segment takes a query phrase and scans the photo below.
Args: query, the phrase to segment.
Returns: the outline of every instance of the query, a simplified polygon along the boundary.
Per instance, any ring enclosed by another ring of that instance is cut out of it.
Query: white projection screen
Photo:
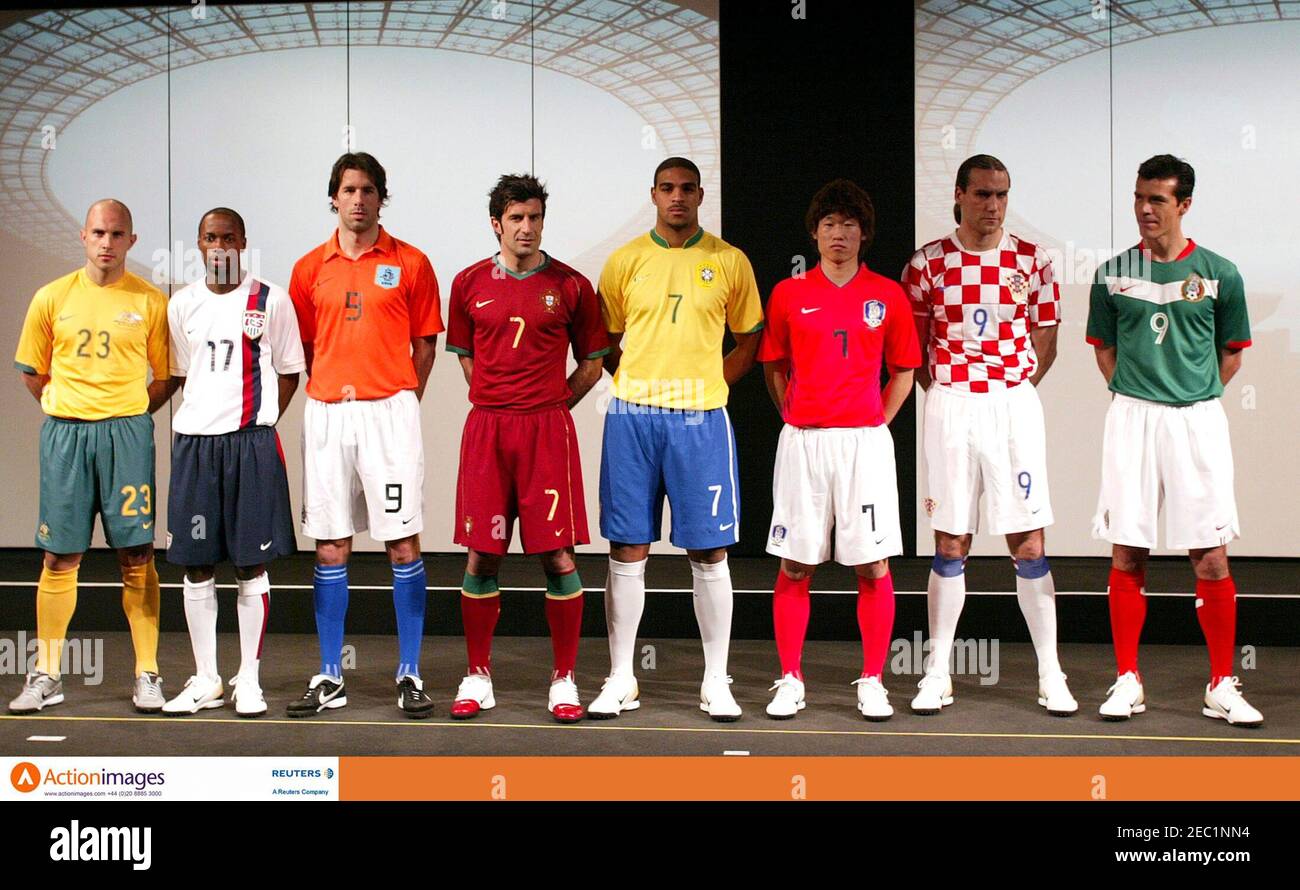
[[[199,215],[215,205],[236,208],[247,221],[250,252],[244,266],[285,287],[294,262],[337,226],[326,197],[330,165],[348,146],[374,154],[387,169],[390,203],[380,217],[387,230],[431,257],[445,303],[454,273],[497,250],[487,217],[487,192],[501,173],[535,172],[550,188],[543,249],[596,280],[609,252],[654,224],[649,194],[654,166],[667,155],[686,155],[701,167],[706,198],[700,222],[714,232],[720,227],[718,14],[716,1],[616,0],[439,0],[427,2],[275,4],[14,12],[0,19],[0,140],[6,171],[6,209],[0,220],[0,276],[6,284],[5,347],[12,353],[34,289],[85,262],[77,235],[88,204],[105,196],[119,197],[132,209],[139,241],[129,256],[131,271],[153,279],[166,294],[199,276],[193,252]],[[426,464],[424,551],[452,551],[454,491],[462,423],[469,408],[461,369],[441,341],[422,408]],[[32,547],[38,495],[37,443],[42,414],[15,378],[1,390],[5,498],[14,508],[0,514],[0,546]],[[602,403],[608,400],[607,375],[576,411],[594,552],[606,549],[596,522]],[[279,426],[295,508],[300,504],[302,389]],[[158,483],[164,506],[169,468],[169,408],[157,419]],[[356,549],[382,549],[362,533]]]
[[[1007,164],[1012,180],[1007,227],[1051,250],[1062,285],[1063,317],[1057,361],[1042,384],[1055,524],[1048,531],[1048,552],[1059,555],[1107,555],[1110,546],[1090,535],[1098,491],[1103,421],[1110,397],[1084,336],[1090,280],[1097,261],[1138,242],[1132,198],[1137,166],[1149,156],[1167,152],[1186,159],[1197,171],[1193,204],[1183,224],[1188,237],[1236,262],[1245,281],[1254,342],[1222,397],[1231,430],[1242,538],[1230,547],[1234,555],[1300,556],[1300,539],[1290,526],[1300,479],[1300,464],[1292,454],[1300,428],[1296,407],[1300,383],[1300,278],[1297,274],[1300,189],[1300,4],[1219,0],[1191,2],[1041,2],[978,4],[943,1],[918,3],[916,14],[916,235],[921,244],[954,229],[951,209],[956,168],[969,154],[991,153]],[[918,552],[931,552],[928,519],[918,503]],[[1003,541],[979,535],[973,553],[1006,553]],[[926,476],[918,439],[918,478]]]

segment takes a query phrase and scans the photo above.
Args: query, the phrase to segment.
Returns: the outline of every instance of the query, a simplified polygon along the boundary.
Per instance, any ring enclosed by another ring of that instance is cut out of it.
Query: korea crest
[[[874,329],[879,327],[884,321],[886,313],[886,308],[884,302],[877,300],[870,300],[864,303],[864,321],[868,327]]]
[[[253,310],[247,310],[243,313],[242,322],[242,328],[245,335],[251,340],[258,340],[262,335],[266,327],[267,315],[265,311]]]
[[[1021,272],[1017,270],[1008,277],[1006,285],[1014,302],[1018,303],[1022,303],[1026,302],[1029,291],[1029,282],[1026,276]]]
[[[1184,281],[1181,287],[1181,295],[1185,301],[1196,303],[1200,301],[1206,296],[1207,290],[1203,278],[1193,270]]]

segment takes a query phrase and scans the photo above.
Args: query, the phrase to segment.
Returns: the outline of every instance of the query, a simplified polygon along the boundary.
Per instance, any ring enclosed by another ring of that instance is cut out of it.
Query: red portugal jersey
[[[543,264],[521,275],[508,270],[493,256],[462,270],[454,279],[450,295],[447,350],[474,358],[469,398],[474,405],[494,409],[528,411],[565,402],[572,395],[567,383],[567,355],[570,349],[577,360],[601,357],[610,349],[595,292],[589,281],[574,269],[543,253]]]
[[[764,362],[789,361],[790,371],[782,413],[785,423],[800,427],[860,427],[884,424],[880,379],[882,363],[894,371],[917,368],[921,360],[908,300],[897,283],[860,265],[857,274],[843,286],[834,285],[817,265],[802,278],[789,278],[777,284],[766,308],[767,324],[757,360]]]
[[[1042,248],[1005,231],[999,246],[983,252],[966,251],[954,234],[929,243],[915,253],[903,273],[903,283],[911,301],[919,332],[926,342],[931,379],[938,384],[977,393],[1008,389],[1032,377],[1038,362],[1028,333],[1035,328],[1059,323],[1060,294],[1048,255]]]

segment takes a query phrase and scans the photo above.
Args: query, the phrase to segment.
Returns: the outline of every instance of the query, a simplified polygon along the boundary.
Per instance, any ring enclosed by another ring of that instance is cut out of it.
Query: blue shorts
[[[600,530],[605,539],[622,544],[646,544],[660,540],[664,495],[668,496],[672,517],[671,544],[684,549],[705,550],[727,547],[739,541],[739,501],[734,434],[725,408],[702,411],[667,410],[613,399],[605,418],[600,479]]]

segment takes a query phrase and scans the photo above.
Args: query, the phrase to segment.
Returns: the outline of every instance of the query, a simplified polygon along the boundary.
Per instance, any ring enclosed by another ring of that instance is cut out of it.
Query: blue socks
[[[347,565],[330,566],[316,565],[313,590],[315,612],[321,658],[320,673],[337,681],[342,681],[341,657],[344,633],[344,625],[349,598]]]
[[[399,647],[399,663],[396,676],[400,680],[404,675],[419,678],[419,664],[426,605],[426,574],[423,560],[407,564],[392,564],[394,580],[393,597],[398,629]]]
[[[1015,560],[1015,567],[1016,576],[1028,580],[1034,580],[1047,575],[1050,570],[1047,557],[1043,556],[1034,560]]]

